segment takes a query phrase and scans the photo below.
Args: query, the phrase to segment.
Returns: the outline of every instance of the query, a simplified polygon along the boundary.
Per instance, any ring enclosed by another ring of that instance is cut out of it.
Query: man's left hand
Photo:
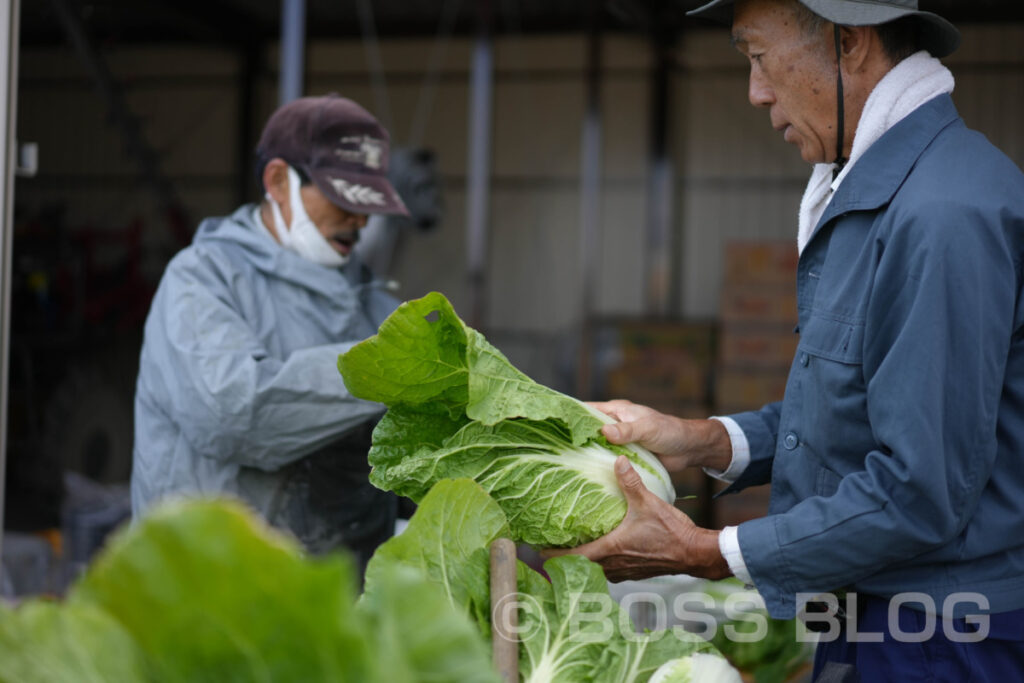
[[[542,551],[542,556],[549,557],[572,553],[580,554],[602,565],[608,580],[615,582],[640,579],[669,574],[685,573],[706,578],[719,579],[730,575],[729,568],[718,547],[718,532],[697,527],[687,515],[648,490],[625,456],[620,456],[615,463],[615,473],[628,505],[627,513],[620,525],[603,537],[573,549],[553,549]]]

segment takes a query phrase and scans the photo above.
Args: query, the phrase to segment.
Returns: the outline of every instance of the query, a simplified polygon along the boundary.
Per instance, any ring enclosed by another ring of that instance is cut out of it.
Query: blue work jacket
[[[1022,279],[1024,252],[1024,175],[1017,166],[960,119],[949,96],[939,96],[887,131],[860,159],[836,191],[800,259],[797,278],[800,339],[782,402],[733,416],[750,440],[752,463],[730,489],[772,482],[770,515],[741,524],[737,532],[744,560],[773,617],[793,617],[797,594],[844,589],[886,597],[908,592],[925,593],[940,611],[950,596],[963,591],[982,595],[989,609],[961,601],[953,611],[958,615],[1024,608],[1024,307]]]

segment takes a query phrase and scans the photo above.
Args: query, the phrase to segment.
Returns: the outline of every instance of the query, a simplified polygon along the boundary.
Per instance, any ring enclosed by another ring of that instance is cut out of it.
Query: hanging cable
[[[392,130],[392,117],[385,76],[375,24],[372,6],[372,0],[358,0],[357,5],[363,39],[364,50],[371,77],[371,82],[375,103],[375,114],[387,130]]]
[[[409,147],[418,147],[422,142],[427,124],[432,112],[434,98],[450,40],[461,4],[461,0],[445,0],[438,23],[437,33],[431,51],[426,72],[420,90],[413,119],[411,123],[409,137],[406,143]]]

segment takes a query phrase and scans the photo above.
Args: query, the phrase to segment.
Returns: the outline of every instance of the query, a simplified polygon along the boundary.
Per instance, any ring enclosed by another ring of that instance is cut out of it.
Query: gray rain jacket
[[[392,532],[397,499],[369,485],[367,457],[371,429],[383,412],[383,406],[351,397],[337,369],[337,356],[374,333],[399,302],[382,291],[356,256],[343,268],[320,267],[281,247],[258,220],[255,205],[246,205],[229,217],[207,219],[201,224],[193,242],[171,260],[157,290],[145,326],[135,404],[135,434],[131,488],[133,512],[136,518],[157,500],[171,494],[205,495],[228,494],[242,499],[262,513],[272,525],[290,530],[312,553],[324,552],[344,545],[365,554]]]

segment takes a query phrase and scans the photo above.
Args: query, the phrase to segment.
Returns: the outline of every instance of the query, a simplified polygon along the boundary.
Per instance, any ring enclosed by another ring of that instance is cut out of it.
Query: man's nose
[[[751,104],[756,107],[766,107],[771,106],[774,102],[774,94],[772,90],[765,81],[765,79],[752,70],[749,79],[748,97]]]
[[[362,214],[349,214],[348,218],[348,222],[357,229],[365,227],[368,221],[368,215]]]

